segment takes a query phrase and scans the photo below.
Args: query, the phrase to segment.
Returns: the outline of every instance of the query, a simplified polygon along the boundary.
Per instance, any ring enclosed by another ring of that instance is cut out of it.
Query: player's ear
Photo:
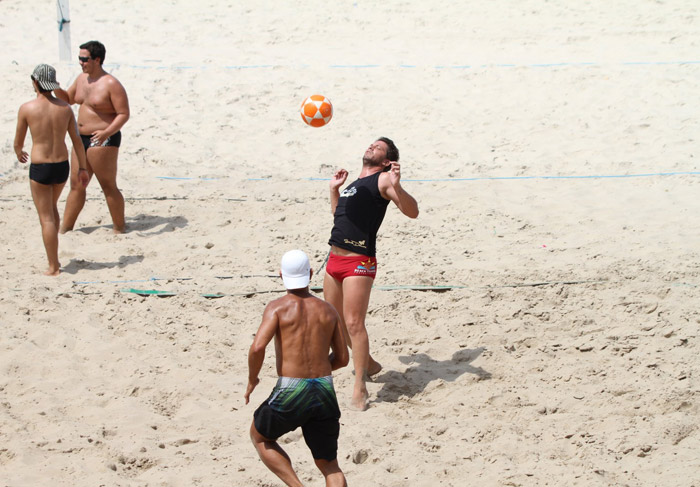
[[[313,276],[313,270],[314,269],[310,268],[310,280]]]

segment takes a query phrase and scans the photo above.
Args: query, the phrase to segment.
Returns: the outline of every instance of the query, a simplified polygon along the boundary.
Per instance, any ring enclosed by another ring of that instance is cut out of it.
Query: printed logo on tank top
[[[364,248],[366,248],[366,240],[356,241],[351,240],[347,239],[344,239],[344,243],[357,247]]]
[[[341,192],[340,197],[349,197],[354,195],[357,193],[357,189],[354,187],[350,187],[352,188],[347,188]]]

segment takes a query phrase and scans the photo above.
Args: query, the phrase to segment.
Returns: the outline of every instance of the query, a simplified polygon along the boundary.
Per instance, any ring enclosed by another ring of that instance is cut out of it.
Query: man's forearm
[[[118,132],[122,128],[129,118],[129,114],[117,114],[117,115],[109,126],[105,129],[111,136]]]
[[[349,361],[347,355],[343,356],[336,356],[336,354],[332,352],[329,356],[329,360],[331,364],[332,371],[345,367]]]
[[[335,211],[339,200],[339,196],[340,194],[338,189],[331,189],[330,197],[331,209],[331,214],[335,215]]]
[[[403,213],[411,218],[416,218],[419,213],[418,205],[416,200],[400,186],[397,188],[395,188],[398,204],[397,205],[402,212]]]
[[[252,350],[249,352],[248,363],[249,374],[248,372],[249,382],[255,382],[258,378],[260,371],[261,371],[264,359],[264,353],[258,353]]]

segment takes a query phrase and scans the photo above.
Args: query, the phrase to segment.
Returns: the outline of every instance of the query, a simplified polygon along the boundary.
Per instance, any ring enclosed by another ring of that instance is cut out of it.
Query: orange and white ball
[[[303,101],[300,110],[302,120],[307,124],[314,127],[320,127],[329,123],[333,115],[333,108],[329,99],[322,95],[311,95]]]

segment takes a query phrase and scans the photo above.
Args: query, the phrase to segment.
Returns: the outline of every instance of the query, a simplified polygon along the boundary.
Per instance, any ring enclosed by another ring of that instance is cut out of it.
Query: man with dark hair
[[[244,398],[247,405],[253,391],[258,384],[267,345],[274,337],[278,380],[271,394],[254,413],[254,419],[250,429],[250,436],[263,463],[289,487],[303,486],[292,466],[290,458],[276,441],[279,437],[300,427],[306,442],[312,453],[316,465],[325,477],[327,487],[346,487],[347,483],[337,461],[337,447],[340,413],[333,385],[332,371],[349,364],[349,355],[336,310],[328,303],[311,295],[308,287],[312,272],[308,258],[302,250],[291,250],[282,257],[280,274],[288,294],[269,303],[265,308],[260,326],[249,351],[249,378]]]
[[[87,168],[89,177],[96,176],[103,191],[113,223],[113,232],[122,234],[125,230],[124,199],[117,185],[117,166],[118,152],[121,141],[121,129],[130,117],[129,103],[125,89],[115,77],[105,71],[102,66],[106,53],[104,45],[97,41],[90,41],[81,45],[78,58],[83,72],[66,91],[61,89],[55,90],[55,95],[71,104],[80,104],[77,122],[81,139],[87,154]],[[71,186],[67,199],[61,233],[72,230],[86,199],[86,188],[78,183],[78,171],[75,148],[72,154],[71,174],[70,178]]]
[[[81,50],[87,50],[89,53],[89,57],[93,59],[98,59],[100,60],[99,64],[102,65],[104,62],[106,54],[106,49],[104,45],[98,41],[89,41],[79,46]]]
[[[404,190],[400,182],[399,151],[390,139],[383,137],[376,140],[364,153],[362,169],[359,178],[341,192],[340,188],[346,181],[348,173],[344,168],[336,172],[330,182],[331,211],[334,215],[334,224],[329,242],[331,249],[324,279],[324,298],[338,310],[346,339],[352,350],[355,380],[351,403],[352,409],[365,410],[368,406],[367,378],[381,371],[381,365],[371,357],[365,321],[371,290],[377,270],[376,249],[376,237],[390,201],[394,202],[403,214],[411,218],[416,218],[419,212],[416,200]]]
[[[394,161],[399,162],[399,151],[394,142],[390,139],[386,137],[381,137],[376,140],[381,141],[387,145],[387,151],[386,156],[389,161]],[[391,166],[386,166],[389,167]]]

